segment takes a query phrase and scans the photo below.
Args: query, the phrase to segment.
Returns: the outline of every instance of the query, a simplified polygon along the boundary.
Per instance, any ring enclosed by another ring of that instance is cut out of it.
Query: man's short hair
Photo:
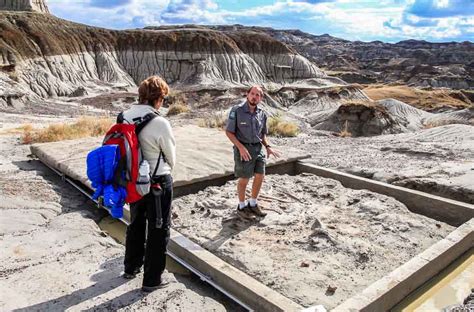
[[[257,88],[257,91],[258,89],[260,94],[263,98],[264,95],[262,87],[258,85],[254,85],[252,86],[248,89],[246,94],[249,94],[253,88]]]
[[[138,90],[139,96],[139,104],[149,104],[153,103],[157,99],[167,96],[169,92],[169,87],[165,80],[160,77],[155,75],[156,76],[151,76],[141,82]]]

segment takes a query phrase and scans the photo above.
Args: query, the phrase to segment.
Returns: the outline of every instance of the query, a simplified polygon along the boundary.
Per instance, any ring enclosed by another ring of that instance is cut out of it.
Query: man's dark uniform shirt
[[[263,138],[267,133],[267,117],[265,112],[257,106],[253,114],[250,110],[247,100],[243,103],[235,106],[231,109],[225,130],[235,134],[236,138],[243,144],[248,151],[251,157],[251,161],[242,161],[239,150],[234,145],[235,176],[241,178],[250,178],[256,173],[261,174],[265,174],[265,164],[266,162],[265,155],[262,150],[262,142]]]
[[[267,117],[265,112],[257,105],[254,113],[250,112],[249,104],[245,101],[244,103],[234,106],[230,112],[227,124],[226,130],[235,134],[236,138],[242,143],[261,143],[263,136],[267,134]]]

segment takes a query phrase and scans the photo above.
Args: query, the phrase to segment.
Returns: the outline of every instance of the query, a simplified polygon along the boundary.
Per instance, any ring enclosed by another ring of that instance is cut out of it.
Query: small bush
[[[10,79],[16,82],[19,82],[19,77],[18,72],[14,71],[10,71],[12,72],[8,72],[8,75]]]
[[[81,117],[78,121],[72,124],[67,124],[63,123],[59,124],[53,124],[44,129],[32,129],[34,128],[26,124],[21,140],[23,144],[27,144],[59,141],[94,136],[99,136],[104,135],[113,124],[113,120],[108,118],[86,117]]]
[[[185,113],[190,111],[190,109],[187,105],[181,104],[174,104],[169,107],[167,115],[168,116],[179,115],[177,114]]]
[[[272,94],[276,93],[280,91],[282,87],[280,85],[276,84],[272,84],[270,85],[266,85],[266,87],[265,88],[268,93]]]
[[[200,127],[224,129],[227,121],[227,118],[225,114],[221,113],[214,113],[208,117],[204,119],[201,119],[198,124]]]
[[[338,134],[337,132],[337,136],[342,137],[352,137],[352,133],[348,131],[348,122],[346,119],[344,126],[344,127]]]
[[[293,137],[297,136],[299,132],[299,128],[298,127],[295,123],[286,121],[282,120],[284,119],[279,115],[276,116],[272,117],[271,116],[268,120],[267,125],[269,134],[273,136],[288,137]]]
[[[196,106],[198,108],[202,108],[206,107],[210,105],[212,100],[212,96],[208,93],[206,93],[200,97],[198,102]]]
[[[168,93],[168,98],[170,105],[178,105],[176,104],[183,105],[187,105],[185,104],[189,101],[188,100],[185,94],[182,92],[174,90],[170,90],[169,95]]]

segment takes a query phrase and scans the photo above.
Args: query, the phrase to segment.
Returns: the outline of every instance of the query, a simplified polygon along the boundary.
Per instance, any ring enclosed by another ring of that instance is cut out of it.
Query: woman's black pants
[[[161,282],[161,277],[166,265],[166,250],[170,235],[171,217],[171,206],[173,194],[173,181],[171,175],[165,175],[154,178],[154,182],[161,184],[161,191],[152,190],[140,200],[130,205],[131,221],[127,228],[126,239],[126,246],[124,264],[126,273],[132,274],[140,270],[141,266],[144,265],[144,271],[143,286],[158,286]],[[160,208],[162,220],[159,217]],[[160,220],[163,223],[160,228]]]

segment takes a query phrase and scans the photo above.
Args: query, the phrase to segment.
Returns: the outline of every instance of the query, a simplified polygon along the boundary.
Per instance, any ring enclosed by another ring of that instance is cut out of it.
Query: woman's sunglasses
[[[164,107],[168,107],[169,106],[169,102],[170,102],[169,96],[164,96],[163,98],[163,102],[162,106]]]

